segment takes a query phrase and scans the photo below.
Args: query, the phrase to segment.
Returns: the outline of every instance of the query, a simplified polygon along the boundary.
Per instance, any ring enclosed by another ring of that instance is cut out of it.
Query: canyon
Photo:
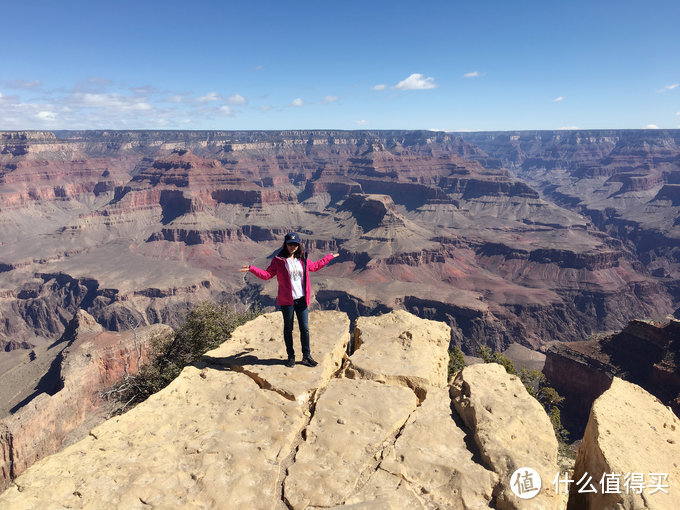
[[[40,354],[62,334],[79,309],[88,312],[107,332],[160,323],[175,327],[194,304],[207,299],[273,310],[277,285],[236,271],[245,263],[266,267],[286,232],[299,231],[312,260],[334,251],[341,255],[313,277],[312,309],[341,310],[353,319],[400,309],[449,324],[452,342],[473,356],[482,344],[501,351],[514,344],[545,352],[554,342],[580,342],[597,333],[619,331],[634,319],[658,319],[680,312],[680,130],[618,131],[451,133],[424,131],[283,131],[279,132],[107,131],[0,132],[0,379],[31,350]]]
[[[678,312],[680,263],[680,131],[632,131],[472,133],[382,131],[187,132],[165,131],[2,132],[0,138],[0,346],[6,352],[0,366],[9,366],[16,349],[30,349],[58,338],[79,308],[88,312],[108,331],[124,330],[131,324],[177,324],[188,308],[204,299],[226,300],[244,306],[257,302],[266,307],[274,306],[275,286],[235,271],[248,262],[265,267],[287,231],[300,231],[312,259],[331,251],[341,253],[333,264],[314,276],[314,308],[342,310],[351,317],[402,309],[450,324],[453,342],[472,354],[482,344],[501,350],[514,342],[543,351],[553,341],[580,341],[597,332],[619,330],[634,318],[659,318]]]

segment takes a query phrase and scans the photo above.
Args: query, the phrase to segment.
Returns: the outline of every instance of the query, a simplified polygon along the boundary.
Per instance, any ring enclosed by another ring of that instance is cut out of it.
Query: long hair
[[[298,244],[299,247],[293,255],[294,258],[300,259],[304,258],[304,249],[302,244]],[[288,258],[289,256],[285,241],[284,242],[281,249],[278,253],[277,256],[284,258]]]

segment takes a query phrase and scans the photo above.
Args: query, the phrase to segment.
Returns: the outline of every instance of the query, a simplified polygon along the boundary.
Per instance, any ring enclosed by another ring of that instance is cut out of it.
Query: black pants
[[[293,305],[280,305],[283,316],[284,328],[284,337],[288,358],[295,358],[295,352],[293,342],[294,315],[297,315],[303,357],[310,356],[309,332],[308,319],[308,310],[305,298],[304,296],[295,300]]]

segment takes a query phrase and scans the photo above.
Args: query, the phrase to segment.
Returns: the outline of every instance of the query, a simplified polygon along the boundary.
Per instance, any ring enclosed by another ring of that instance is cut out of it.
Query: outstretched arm
[[[273,261],[272,262],[267,269],[263,270],[255,266],[251,265],[244,265],[237,271],[242,272],[250,272],[256,276],[261,279],[266,280],[270,279],[276,275],[276,268]]]
[[[314,272],[322,268],[327,265],[330,261],[339,256],[339,254],[328,254],[323,258],[317,261],[313,262],[308,262],[308,267],[310,272]]]

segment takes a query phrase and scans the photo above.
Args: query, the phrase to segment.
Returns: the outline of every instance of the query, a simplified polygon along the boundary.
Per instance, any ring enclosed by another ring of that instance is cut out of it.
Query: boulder
[[[416,395],[409,389],[399,386],[391,386],[371,381],[340,378],[332,380],[317,402],[314,415],[305,432],[305,441],[300,446],[284,484],[284,498],[292,508],[301,509],[310,506],[326,507],[340,504],[354,492],[361,478],[370,470],[374,470],[383,449],[394,440],[395,435],[404,424],[417,405]]]
[[[472,460],[472,453],[467,447],[465,441],[465,433],[455,422],[452,416],[451,401],[447,389],[437,388],[430,391],[421,406],[412,414],[392,449],[380,465],[381,469],[393,474],[405,482],[405,484],[436,508],[477,508],[488,507],[491,501],[493,490],[498,480],[498,476]]]
[[[636,385],[614,377],[610,388],[599,397],[593,404],[583,440],[579,448],[575,465],[568,509],[573,510],[603,508],[673,510],[680,507],[680,419],[651,394]],[[597,492],[584,492],[592,485]],[[584,482],[578,484],[584,475]]]
[[[451,387],[451,395],[455,408],[472,434],[484,465],[498,475],[500,487],[496,500],[497,509],[557,509],[560,505],[560,499],[550,484],[559,470],[557,463],[557,441],[550,420],[538,401],[530,396],[517,376],[508,374],[502,366],[492,363],[467,366],[457,374]],[[522,500],[511,491],[511,477],[516,470],[525,467],[532,468],[538,472],[542,482],[542,488],[535,498]]]
[[[356,320],[354,332],[354,352],[350,359],[350,366],[346,376],[368,379],[384,383],[402,385],[413,389],[420,400],[424,399],[429,387],[443,387],[447,385],[448,350],[451,334],[450,327],[441,322],[423,319],[402,310],[398,310],[376,317],[361,317]]]
[[[275,312],[262,315],[236,329],[229,340],[216,349],[207,352],[203,358],[208,363],[221,365],[245,373],[255,380],[261,387],[275,391],[287,398],[303,403],[307,402],[318,389],[325,386],[342,364],[349,341],[350,321],[345,313],[334,311],[316,311],[309,314],[310,348],[319,364],[314,368],[298,365],[291,369],[283,365],[287,358],[283,335],[283,321],[281,312]],[[296,325],[294,332],[294,345],[297,353],[300,353],[299,332]],[[299,360],[302,354],[297,354]]]

